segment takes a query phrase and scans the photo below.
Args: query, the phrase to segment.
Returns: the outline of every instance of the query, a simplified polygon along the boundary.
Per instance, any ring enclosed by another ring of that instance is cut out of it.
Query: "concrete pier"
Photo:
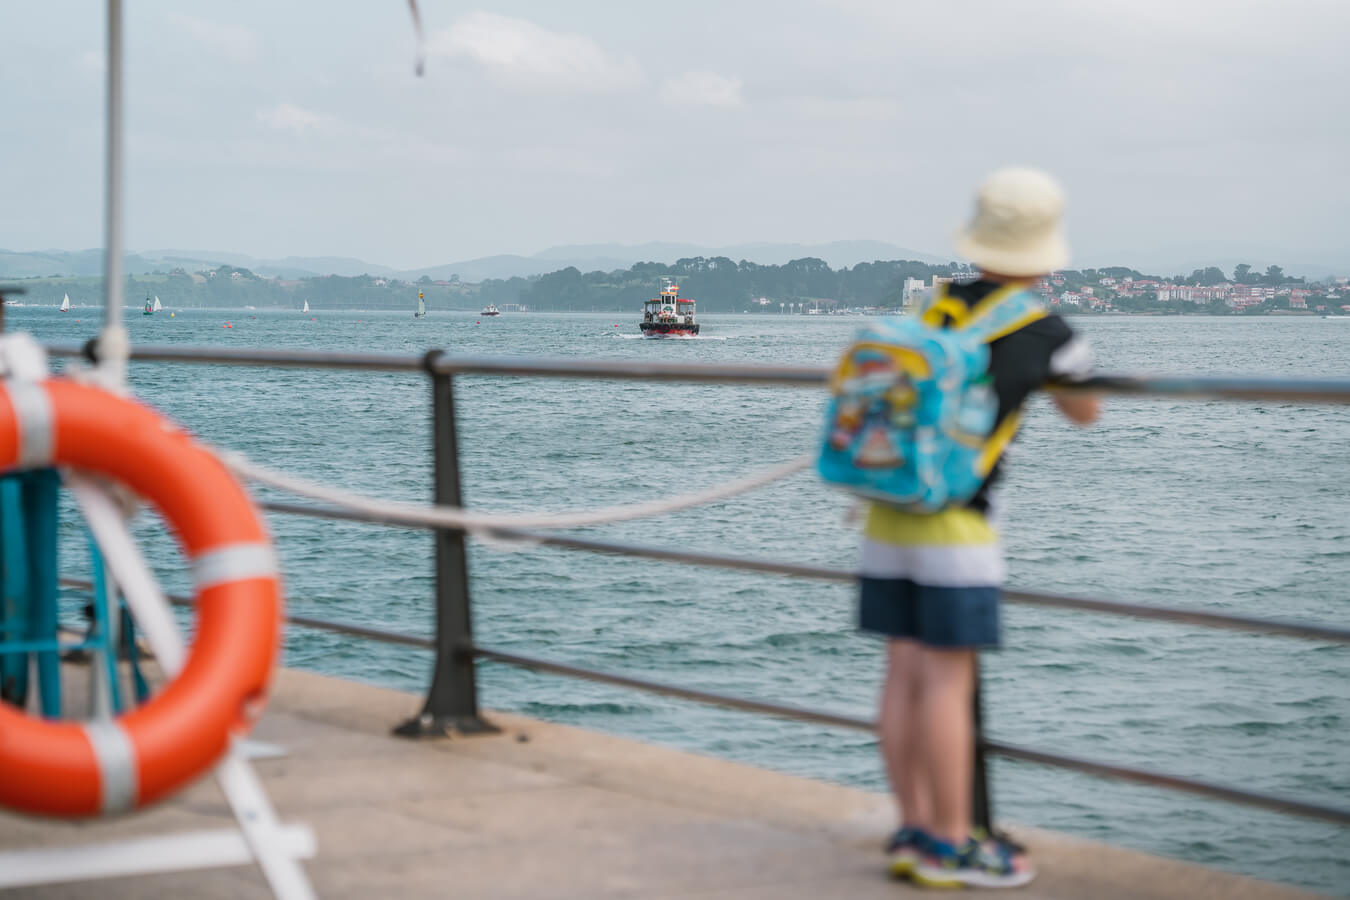
[[[889,800],[883,796],[503,713],[488,713],[501,734],[415,741],[389,736],[390,728],[419,710],[419,697],[292,670],[279,672],[270,706],[254,737],[286,747],[287,756],[254,762],[283,821],[308,823],[318,835],[318,856],[304,864],[320,896],[328,898],[683,898],[698,900],[916,897],[925,892],[887,878],[879,848],[894,819]],[[1041,874],[1033,884],[1010,895],[1030,900],[1097,898],[1288,898],[1313,896],[1293,889],[1034,829],[1012,828],[1034,853]],[[163,805],[133,817],[88,823],[52,822],[0,814],[0,848],[51,847],[186,830],[220,829],[231,824],[223,796],[210,778]],[[252,866],[0,891],[2,898],[263,898],[271,895]]]

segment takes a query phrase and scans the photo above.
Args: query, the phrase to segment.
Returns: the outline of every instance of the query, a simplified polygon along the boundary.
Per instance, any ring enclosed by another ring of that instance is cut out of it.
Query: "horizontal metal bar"
[[[430,363],[431,370],[447,374],[509,375],[539,377],[614,378],[691,382],[807,386],[824,385],[830,370],[817,366],[770,366],[750,364],[718,364],[633,360],[596,360],[565,358],[462,356],[440,353]],[[1170,376],[1103,374],[1078,383],[1056,385],[1053,390],[1290,403],[1350,403],[1350,378],[1315,379],[1226,376]],[[401,353],[368,353],[162,345],[133,345],[132,358],[139,361],[407,371],[425,371],[428,365],[425,355]],[[44,345],[53,356],[82,356],[85,346],[58,342]]]
[[[800,707],[753,700],[723,694],[680,687],[653,680],[609,673],[565,663],[516,654],[476,644],[468,648],[475,656],[519,667],[625,687],[687,700],[839,727],[875,731],[875,724],[869,720]]]
[[[1015,604],[1188,624],[1260,634],[1275,635],[1350,644],[1350,629],[1171,607],[1075,597],[1027,591],[1009,590],[1004,593],[1005,600]],[[490,536],[501,540],[731,569],[753,571],[847,583],[857,580],[857,574],[847,570],[725,554],[677,550],[661,547],[599,540],[525,530],[496,528],[486,531]],[[329,507],[268,501],[262,504],[263,508],[276,512],[423,529],[431,528],[422,523],[410,523],[393,516],[377,516]]]
[[[1234,788],[1214,783],[1057,754],[986,739],[983,744],[987,751],[1007,758],[1072,770],[1099,777],[1120,780],[1204,796],[1237,804],[1318,819],[1342,825],[1350,824],[1350,809],[1300,801],[1260,792]]]
[[[800,386],[819,386],[826,382],[829,370],[816,366],[780,366],[753,364],[719,364],[634,360],[607,360],[564,358],[497,357],[462,357],[445,354],[437,357],[431,365],[435,371],[446,374],[465,374],[587,378],[626,378],[663,381],[731,383]]]
[[[1350,644],[1350,629],[1318,624],[1307,624],[1283,620],[1215,613],[1176,607],[1103,600],[1026,591],[1006,590],[1002,596],[1011,603],[1057,609],[1131,617],[1141,619],[1179,623],[1258,634],[1286,636],[1345,644]]]
[[[434,642],[430,639],[382,629],[348,623],[343,623],[297,615],[287,615],[285,619],[288,623],[311,628],[356,636],[384,642],[429,649],[434,648]],[[93,583],[89,580],[63,577],[57,580],[62,586],[85,590],[93,590]],[[194,605],[194,598],[173,594],[166,594],[166,600],[175,605],[189,607]]]
[[[365,353],[303,350],[281,350],[170,345],[136,344],[131,347],[131,358],[135,361],[282,367],[328,368],[388,371],[425,371],[423,356],[404,353]],[[81,357],[85,355],[85,345],[59,343],[44,344],[49,355],[64,357]]]
[[[988,752],[1014,759],[1078,771],[1096,776],[1123,780],[1205,796],[1234,803],[1350,825],[1350,810],[1298,801],[1258,792],[1248,791],[1182,777],[1051,753],[996,741],[984,740]],[[523,668],[640,690],[677,698],[830,726],[875,733],[877,724],[874,720],[788,705],[764,702],[675,686],[647,679],[609,673],[564,663],[511,653],[479,645],[471,648],[476,656]]]
[[[1251,401],[1290,403],[1350,403],[1350,378],[1328,378],[1318,379],[1274,377],[1117,375],[1103,374],[1077,383],[1057,385],[1051,389],[1111,394],[1165,396],[1198,399]]]
[[[550,546],[595,552],[619,554],[725,568],[758,571],[847,582],[855,580],[855,575],[849,571],[722,554],[675,550],[661,547],[611,542],[521,529],[493,528],[481,530],[489,537],[503,542]],[[290,514],[427,530],[435,530],[434,526],[406,520],[398,516],[380,516],[328,506],[271,501],[258,504],[265,510]]]

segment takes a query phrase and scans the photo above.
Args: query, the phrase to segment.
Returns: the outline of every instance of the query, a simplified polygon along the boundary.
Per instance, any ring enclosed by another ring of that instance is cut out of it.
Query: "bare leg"
[[[903,824],[909,827],[927,830],[932,826],[932,796],[926,769],[921,720],[922,709],[920,705],[923,669],[923,648],[914,640],[890,640],[887,645],[887,669],[881,697],[879,731],[881,750],[890,782],[898,803]]]
[[[920,715],[926,766],[925,770],[932,799],[932,833],[942,840],[957,844],[963,843],[971,832],[973,754],[973,727],[972,704],[974,681],[974,651],[922,648],[923,690]]]

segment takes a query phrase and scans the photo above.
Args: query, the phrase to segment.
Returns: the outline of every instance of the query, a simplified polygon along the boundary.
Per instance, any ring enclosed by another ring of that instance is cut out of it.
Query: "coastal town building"
[[[1226,299],[1232,289],[1232,285],[1224,284],[1210,286],[1194,285],[1165,285],[1156,289],[1155,296],[1160,301],[1187,301],[1197,303],[1206,303],[1216,300]]]
[[[923,299],[927,288],[922,278],[906,277],[902,284],[902,304],[904,308],[910,308]]]

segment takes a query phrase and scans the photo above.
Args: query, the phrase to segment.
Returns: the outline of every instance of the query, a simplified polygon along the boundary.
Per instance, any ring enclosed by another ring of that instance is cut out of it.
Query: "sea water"
[[[1083,432],[1062,422],[1043,398],[1033,402],[1004,483],[1006,545],[1014,587],[1344,626],[1350,615],[1350,408],[1111,397],[1101,424]],[[998,740],[1350,807],[1350,647],[1012,605],[1005,610],[1004,650],[984,657],[987,731]],[[854,629],[853,591],[845,585],[543,548],[470,544],[475,637],[485,645],[721,692],[870,716],[881,669],[881,644]],[[465,499],[481,511],[575,510],[635,502],[711,486],[813,449],[825,396],[819,389],[465,376],[456,385]],[[422,502],[430,497],[430,392],[425,375],[145,363],[132,365],[134,391],[209,441],[292,473],[381,496]],[[705,334],[690,341],[635,340],[635,315],[401,314],[170,310],[127,318],[134,342],[355,351],[420,351],[700,362],[829,364],[861,320],[777,315],[701,316]],[[999,817],[1330,892],[1350,892],[1350,830],[1016,762],[995,761],[993,793]],[[857,733],[729,711],[490,664],[480,667],[482,704],[880,791],[885,785],[873,738]],[[432,627],[433,562],[427,533],[278,515],[270,517],[282,556],[292,612],[428,635]],[[1313,376],[1350,375],[1350,321],[1309,318],[1075,318],[1106,370]],[[749,495],[658,518],[583,530],[593,537],[852,567],[858,542],[847,499],[803,474]],[[287,637],[285,664],[415,692],[429,683],[430,655],[420,651],[293,627]],[[97,332],[97,311],[9,308],[7,324],[49,340],[80,341]],[[137,528],[166,586],[187,589],[175,549],[150,515]],[[77,525],[67,522],[65,570],[84,566]]]

